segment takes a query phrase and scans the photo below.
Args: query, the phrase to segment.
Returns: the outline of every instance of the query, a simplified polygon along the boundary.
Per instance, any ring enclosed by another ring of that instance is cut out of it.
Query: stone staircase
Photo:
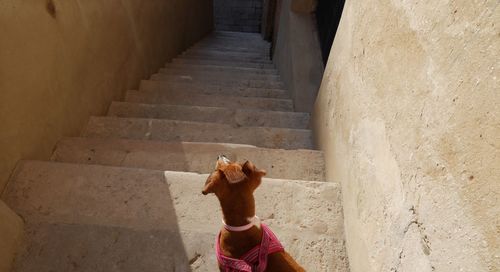
[[[251,160],[259,167],[267,170],[268,175],[256,193],[257,213],[277,234],[289,252],[309,271],[348,271],[344,242],[340,189],[337,183],[325,182],[323,154],[313,149],[311,131],[307,129],[310,114],[294,112],[292,102],[268,55],[270,45],[255,34],[216,32],[192,47],[147,80],[142,81],[139,90],[128,91],[124,102],[112,102],[107,116],[92,117],[80,137],[60,139],[50,161],[21,161],[13,174],[3,198],[26,221],[26,239],[14,265],[14,271],[217,271],[213,246],[215,237],[221,225],[221,212],[215,196],[202,196],[201,191],[208,173],[212,171],[217,154],[224,154],[235,161]]]

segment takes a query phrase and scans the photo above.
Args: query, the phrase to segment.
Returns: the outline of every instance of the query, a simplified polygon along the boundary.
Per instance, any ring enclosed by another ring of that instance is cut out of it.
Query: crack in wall
[[[412,219],[408,223],[403,230],[402,241],[404,242],[407,234],[412,226],[415,225],[419,232],[420,240],[422,247],[422,252],[428,257],[431,253],[431,245],[430,241],[428,237],[425,233],[425,228],[419,220],[418,214],[414,205],[408,210],[412,213]],[[390,269],[391,272],[400,272],[400,268],[402,264],[402,261],[405,256],[404,251],[405,251],[404,244],[399,252],[397,264]],[[435,271],[435,267],[431,263],[430,267],[431,271]],[[430,264],[430,259],[429,262]]]

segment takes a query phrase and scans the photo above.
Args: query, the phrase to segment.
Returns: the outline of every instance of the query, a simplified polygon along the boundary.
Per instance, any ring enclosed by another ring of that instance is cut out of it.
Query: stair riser
[[[185,59],[179,58],[173,59],[173,63],[188,64],[208,65],[212,65],[230,67],[256,68],[273,69],[274,69],[274,65],[270,64],[265,64],[246,62],[233,62],[227,61],[207,60]]]
[[[223,80],[229,78],[236,80],[251,80],[274,81],[280,81],[280,76],[278,75],[252,74],[252,73],[235,71],[231,72],[231,71],[226,72],[218,71],[208,71],[200,69],[198,70],[188,69],[190,68],[177,67],[179,68],[162,68],[159,72],[163,74],[174,75],[184,75],[189,76],[206,79],[212,79]]]
[[[242,48],[246,48],[252,50],[263,50],[268,49],[272,46],[269,44],[250,42],[243,42],[241,41],[237,42],[228,40],[226,41],[210,41],[209,40],[198,43],[197,46],[206,47],[213,47],[218,46],[227,47]]]
[[[218,45],[206,46],[195,45],[195,46],[190,47],[189,50],[210,51],[224,52],[239,53],[248,53],[260,55],[264,55],[269,56],[270,52],[271,52],[270,47],[258,48],[239,47],[231,46]]]
[[[196,64],[182,63],[168,63],[164,66],[167,68],[171,68],[175,69],[178,68],[187,69],[191,69],[194,71],[220,72],[233,72],[250,74],[255,75],[279,75],[275,68],[266,69],[268,68],[259,68],[237,67],[233,67],[213,65]]]
[[[261,41],[257,41],[249,39],[231,38],[219,38],[211,39],[209,38],[197,43],[197,45],[204,46],[218,45],[229,46],[233,46],[249,48],[253,48],[257,49],[270,47],[271,45],[270,43]]]
[[[197,48],[190,48],[187,50],[182,54],[191,55],[199,55],[204,56],[202,55],[219,56],[219,55],[226,56],[231,56],[235,57],[239,56],[248,57],[260,58],[270,60],[270,56],[268,51],[260,52],[240,52],[242,51],[237,52],[230,50],[216,50]]]
[[[185,58],[201,59],[205,59],[228,60],[233,60],[242,62],[246,61],[250,62],[271,63],[270,57],[251,54],[246,54],[242,53],[236,54],[232,54],[224,52],[216,53],[196,53],[186,52],[179,56]]]
[[[128,91],[125,100],[127,102],[154,104],[179,105],[218,107],[224,107],[234,109],[257,109],[273,111],[293,111],[293,106],[291,100],[287,99],[276,99],[253,97],[241,97],[217,95],[206,95],[195,92],[170,92],[166,93],[150,92]]]
[[[204,84],[173,82],[168,82],[145,80],[146,81],[141,81],[140,90],[144,92],[154,92],[158,93],[165,92],[186,92],[210,95],[224,95],[231,96],[254,97],[288,99],[289,97],[286,91],[276,89],[254,88],[247,88],[245,87],[237,88],[229,86],[220,86]]]
[[[168,119],[173,120],[216,123],[225,124],[235,127],[271,127],[284,128],[307,129],[309,121],[309,114],[301,113],[263,111],[205,107],[187,106],[154,105],[118,102],[113,102],[108,111],[108,116],[138,118]]]
[[[59,142],[52,157],[53,161],[86,164],[93,164],[161,170],[193,172],[200,173],[209,173],[214,170],[211,163],[218,155],[223,154],[233,161],[243,162],[249,160],[267,172],[266,177],[283,179],[325,181],[322,153],[315,151],[290,151],[249,147],[234,145],[190,143],[166,143],[150,141],[115,140],[84,138],[68,138]]]
[[[278,128],[248,128],[246,127],[234,128],[228,125],[188,122],[152,119],[133,119],[102,117],[92,117],[83,134],[86,137],[112,138],[146,140],[173,141],[202,142],[214,142],[244,144],[248,144],[268,148],[299,149],[313,149],[311,132],[307,130],[286,129]]]
[[[197,60],[216,61],[234,62],[241,63],[260,64],[265,65],[269,65],[273,64],[273,62],[269,60],[265,60],[253,58],[237,57],[233,57],[211,56],[199,56],[185,55],[181,55],[176,58],[177,59]]]
[[[174,82],[197,83],[201,84],[206,83],[215,85],[237,87],[261,88],[284,89],[285,87],[283,83],[279,81],[273,81],[251,80],[246,80],[226,78],[221,79],[215,78],[202,78],[190,76],[161,74],[155,74],[151,76],[150,80],[165,81]]]

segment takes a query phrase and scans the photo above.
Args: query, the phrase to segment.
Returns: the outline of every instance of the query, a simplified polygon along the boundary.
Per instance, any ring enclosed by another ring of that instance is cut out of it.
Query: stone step
[[[251,74],[268,75],[279,75],[277,70],[274,68],[256,68],[228,66],[214,65],[199,64],[179,63],[167,63],[164,68],[174,68],[191,69],[194,71],[220,72],[234,72]]]
[[[215,85],[237,87],[264,88],[281,89],[285,88],[284,84],[279,80],[261,80],[232,78],[227,76],[221,77],[214,77],[212,78],[203,76],[185,75],[174,75],[168,74],[161,73],[157,74],[153,74],[150,78],[150,80],[176,82],[202,83],[207,83]]]
[[[255,57],[259,57],[270,60],[270,56],[268,51],[262,51],[246,52],[242,51],[238,52],[230,50],[214,50],[210,48],[203,48],[197,47],[199,48],[190,48],[183,53],[184,54],[199,55],[217,55],[222,54],[227,55],[242,56]]]
[[[239,46],[253,48],[267,47],[267,48],[271,47],[271,43],[262,39],[261,37],[250,37],[238,36],[240,37],[234,36],[209,36],[195,44],[198,45],[216,45],[235,46]]]
[[[191,50],[203,50],[220,51],[238,53],[238,52],[245,53],[252,53],[259,54],[270,55],[271,51],[271,47],[269,46],[257,48],[253,47],[237,46],[232,45],[216,44],[209,45],[195,44],[188,49]]]
[[[240,127],[236,128],[229,125],[213,123],[192,122],[160,119],[127,118],[105,117],[91,117],[87,126],[82,134],[84,137],[105,138],[114,138],[144,140],[175,141],[225,143],[247,144],[267,148],[298,149],[313,149],[312,138],[312,134],[310,130],[279,128],[253,127]]]
[[[260,33],[243,32],[227,31],[215,31],[208,36],[209,37],[222,37],[226,36],[233,37],[246,37],[257,38],[263,40]]]
[[[268,47],[272,45],[268,42],[261,40],[253,39],[235,38],[231,37],[219,38],[213,38],[209,37],[197,43],[198,44],[207,45],[207,44],[211,45],[215,44],[224,45],[233,45],[237,46],[254,47]]]
[[[276,178],[297,180],[325,181],[323,153],[319,151],[307,150],[288,150],[259,148],[247,145],[208,143],[170,142],[90,138],[65,138],[58,142],[51,160],[61,162],[142,168],[146,169],[206,173],[213,171],[214,158],[221,154],[225,155],[233,161],[244,161],[249,160],[267,171],[267,178]]]
[[[197,43],[198,44],[214,44],[233,45],[251,47],[249,46],[263,47],[267,47],[272,45],[268,42],[261,39],[254,39],[250,38],[250,39],[245,38],[233,37],[209,37],[204,39]]]
[[[263,39],[257,35],[243,35],[237,34],[233,35],[221,34],[212,34],[208,36],[206,36],[203,40],[203,41],[207,40],[224,41],[230,40],[231,41],[249,41],[258,43],[269,44],[269,42]]]
[[[177,105],[149,104],[145,104],[122,102],[112,102],[108,112],[108,116],[123,117],[164,119],[186,121],[204,122],[226,124],[235,127],[239,127],[243,126],[250,127],[269,127],[286,128],[307,129],[310,117],[308,113],[269,111],[238,109],[234,109],[219,107],[186,106]]]
[[[275,69],[274,65],[272,64],[267,64],[247,62],[238,62],[230,61],[214,60],[192,59],[180,58],[176,58],[172,60],[173,63],[182,64],[188,64],[207,65],[211,65],[231,67],[255,68],[261,69],[263,68],[266,69]]]
[[[158,93],[171,91],[180,92],[198,92],[199,94],[220,95],[252,97],[276,98],[285,99],[289,98],[287,91],[279,89],[255,88],[245,87],[223,86],[203,83],[183,82],[171,82],[147,80],[142,80],[140,86],[140,90],[146,92],[158,92]]]
[[[281,81],[280,76],[271,74],[257,74],[245,72],[237,71],[212,71],[194,70],[187,67],[170,67],[166,68],[161,68],[158,72],[164,74],[177,75],[181,75],[195,77],[206,78],[223,79],[230,78],[234,80],[238,79],[241,80],[252,80],[275,81]]]
[[[263,65],[264,64],[271,65],[274,63],[270,60],[266,59],[254,58],[250,57],[226,56],[212,56],[206,55],[202,56],[198,55],[191,55],[183,54],[185,55],[180,55],[175,58],[178,59],[196,60],[215,61],[233,62],[240,63],[259,64]]]
[[[245,53],[239,52],[241,53],[221,52],[214,51],[208,52],[192,52],[188,51],[178,56],[183,58],[206,59],[225,60],[244,61],[248,62],[267,63],[272,63],[269,57],[260,55],[262,54]]]
[[[14,271],[127,271],[217,271],[217,266],[213,248],[216,235],[220,227],[221,213],[218,201],[213,195],[203,196],[201,191],[207,175],[91,165],[28,161],[19,162],[4,195],[4,201],[25,219],[27,232],[23,247],[14,264]],[[343,234],[343,223],[340,188],[336,183],[265,179],[255,193],[258,214],[266,224],[270,226],[283,243],[289,253],[308,271],[347,271]]]
[[[293,105],[291,99],[281,99],[257,97],[246,97],[223,95],[211,95],[201,94],[197,91],[181,91],[153,92],[146,92],[131,90],[126,93],[125,101],[128,102],[152,104],[185,105],[196,106],[219,107],[223,107],[235,109],[259,109],[271,111],[293,111]]]
[[[259,39],[263,41],[266,42],[268,41],[263,40],[261,34],[259,33],[239,32],[227,31],[215,31],[209,36],[207,37],[213,37],[218,38],[229,37],[244,38]]]
[[[187,54],[216,55],[224,54],[225,55],[246,56],[251,57],[260,57],[270,59],[269,50],[263,50],[243,51],[239,51],[227,50],[221,51],[223,50],[216,50],[209,47],[194,46],[187,48],[183,53],[183,54]],[[223,46],[220,48],[230,49],[233,47],[223,47]]]

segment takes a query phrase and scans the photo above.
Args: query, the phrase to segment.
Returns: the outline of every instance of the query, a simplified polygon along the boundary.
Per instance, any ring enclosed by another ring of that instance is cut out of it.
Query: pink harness
[[[220,247],[220,240],[221,232],[217,237],[215,245],[217,259],[221,268],[226,272],[264,272],[267,266],[268,255],[274,253],[284,251],[284,248],[275,235],[265,224],[261,223],[261,227],[263,231],[261,244],[253,248],[239,259],[230,258],[222,255]]]

